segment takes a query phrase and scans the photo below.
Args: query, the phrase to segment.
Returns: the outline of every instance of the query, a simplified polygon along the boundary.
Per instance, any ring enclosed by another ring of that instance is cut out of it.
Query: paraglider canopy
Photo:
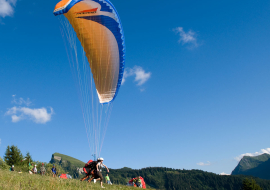
[[[110,103],[115,99],[121,85],[124,71],[124,66],[125,48],[123,30],[119,16],[115,8],[109,0],[61,0],[56,6],[54,10],[54,15],[60,15],[64,14],[69,21],[77,35],[85,52],[87,58],[94,78],[96,90],[101,104]]]
[[[114,101],[117,96],[121,85],[124,72],[125,56],[125,42],[123,28],[117,11],[113,4],[108,0],[61,0],[55,7],[53,14],[58,17],[62,26],[61,32],[62,36],[66,38],[69,43],[65,43],[69,61],[73,76],[76,81],[81,106],[90,150],[96,157],[100,156],[106,131],[108,124]]]

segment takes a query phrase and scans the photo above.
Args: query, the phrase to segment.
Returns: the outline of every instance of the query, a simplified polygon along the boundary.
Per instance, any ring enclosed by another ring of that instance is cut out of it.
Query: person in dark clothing
[[[51,171],[53,175],[53,177],[57,177],[56,176],[57,171],[55,165],[53,165],[53,169],[52,167]]]
[[[88,178],[90,178],[90,176],[94,175],[94,171],[96,167],[96,164],[99,162],[90,160],[89,162],[85,164],[84,171],[86,172],[86,176],[82,178],[81,177],[81,181],[83,181]]]

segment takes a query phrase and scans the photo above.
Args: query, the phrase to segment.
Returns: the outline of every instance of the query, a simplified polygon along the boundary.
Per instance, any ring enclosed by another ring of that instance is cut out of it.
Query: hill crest
[[[74,166],[80,168],[84,167],[85,163],[80,160],[77,159],[67,155],[58,153],[54,153],[53,155],[52,153],[52,157],[50,163],[59,162],[63,162],[68,161]]]

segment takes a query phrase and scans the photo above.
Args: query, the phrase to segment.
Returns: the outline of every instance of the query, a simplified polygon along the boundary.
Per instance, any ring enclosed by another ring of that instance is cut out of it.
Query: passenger
[[[40,173],[43,177],[44,176],[46,172],[46,168],[44,167],[44,163],[42,163],[42,165],[40,169]]]
[[[54,164],[51,170],[53,177],[56,177],[57,170]]]

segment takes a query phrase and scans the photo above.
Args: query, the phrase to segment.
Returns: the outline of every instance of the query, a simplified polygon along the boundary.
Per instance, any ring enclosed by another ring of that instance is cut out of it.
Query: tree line
[[[129,168],[116,169],[110,169],[110,173],[109,173],[111,181],[115,184],[126,184],[128,180],[134,177],[139,176],[143,177],[148,187],[151,187],[157,189],[176,190],[241,190],[270,190],[270,180],[265,180],[263,179],[244,176],[223,176],[212,173],[199,170],[184,170],[168,168],[156,167],[151,167],[138,170],[134,170]]]
[[[10,146],[7,146],[4,157],[3,158],[2,160],[0,156],[0,168],[3,169],[10,169],[13,165],[16,172],[28,172],[29,170],[29,165],[36,165],[38,170],[38,172],[43,162],[45,169],[46,167],[46,174],[44,175],[51,175],[51,169],[53,166],[53,164],[51,163],[36,161],[33,160],[31,155],[28,151],[24,157],[23,155],[18,147],[14,145]],[[66,172],[59,164],[55,164],[58,174],[61,174]]]

